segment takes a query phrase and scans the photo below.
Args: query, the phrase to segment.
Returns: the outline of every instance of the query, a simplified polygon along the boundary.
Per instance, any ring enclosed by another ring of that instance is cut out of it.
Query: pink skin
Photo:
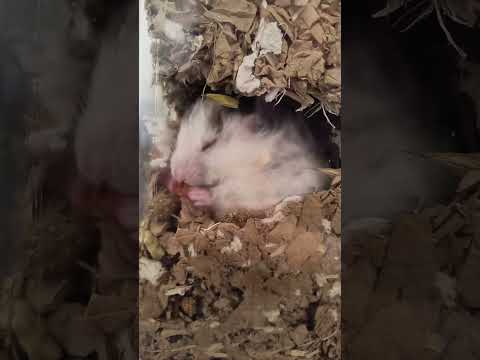
[[[199,187],[192,187],[189,192],[188,190],[187,196],[192,202],[195,207],[209,207],[213,205],[213,199],[211,194],[209,190],[205,188]]]
[[[186,178],[182,176],[185,172],[178,171],[178,167],[176,170],[171,172],[166,170],[162,171],[158,174],[158,181],[162,184],[171,192],[176,194],[181,197],[184,197],[190,200],[195,207],[209,207],[213,204],[213,199],[210,192],[207,188],[199,186],[191,186],[185,184],[187,183],[183,180],[180,180]]]
[[[206,187],[191,185],[190,184],[200,183],[202,170],[200,166],[194,166],[194,161],[190,161],[184,166],[177,166],[172,169],[172,173],[165,182],[168,189],[172,192],[185,197],[190,200],[195,207],[210,207],[213,203],[213,199],[210,192]],[[188,184],[187,188],[184,190],[184,184]]]

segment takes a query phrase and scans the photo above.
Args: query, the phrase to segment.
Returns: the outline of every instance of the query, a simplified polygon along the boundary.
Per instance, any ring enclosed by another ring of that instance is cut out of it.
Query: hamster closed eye
[[[190,185],[197,186],[205,184],[204,173],[204,167],[202,163],[202,157],[204,153],[209,151],[216,142],[221,125],[219,122],[219,114],[220,110],[219,106],[209,101],[202,101],[200,98],[194,105],[186,117],[182,120],[175,147],[170,163],[172,176],[174,181],[180,183],[186,183]]]
[[[205,140],[202,146],[201,151],[204,152],[211,148],[217,141],[217,140],[218,139],[214,138],[206,141]]]

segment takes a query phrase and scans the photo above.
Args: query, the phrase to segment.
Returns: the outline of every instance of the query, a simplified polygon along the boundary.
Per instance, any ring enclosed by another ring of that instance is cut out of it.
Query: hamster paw
[[[189,190],[187,196],[192,202],[194,206],[199,207],[207,207],[212,205],[213,203],[213,199],[211,194],[210,191],[204,188],[196,187],[194,187]]]

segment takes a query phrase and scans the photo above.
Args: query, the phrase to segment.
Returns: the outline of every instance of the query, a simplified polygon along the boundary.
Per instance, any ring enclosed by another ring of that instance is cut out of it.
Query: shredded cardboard
[[[141,242],[141,256],[162,264],[170,264],[155,287],[149,280],[141,283],[141,332],[142,359],[153,359],[160,350],[166,354],[176,353],[176,359],[187,359],[191,357],[213,356],[223,358],[269,358],[296,359],[300,357],[338,359],[340,355],[339,331],[340,311],[340,230],[332,225],[340,209],[341,178],[338,172],[331,172],[335,180],[329,190],[308,195],[304,199],[295,197],[286,200],[274,208],[255,214],[232,213],[220,218],[212,218],[208,213],[192,208],[188,201],[183,201],[177,224],[173,224],[153,211],[147,214],[142,232],[156,233],[155,239],[164,250],[164,256],[155,260],[150,256],[147,243]],[[165,203],[165,198],[176,198],[167,192],[159,192],[149,201]],[[174,337],[176,341],[161,341],[162,337]],[[169,299],[159,301],[159,291]],[[167,225],[157,226],[158,220]],[[148,208],[161,210],[156,206],[152,205]]]
[[[257,8],[255,4],[246,0],[231,1],[229,0],[217,0],[211,10],[204,11],[203,15],[207,18],[222,23],[229,23],[235,26],[235,28],[244,33],[248,31],[252,25],[257,12]]]
[[[197,95],[208,87],[216,92],[235,97],[244,96],[258,96],[277,91],[297,101],[300,110],[304,110],[318,102],[332,113],[338,114],[340,110],[340,68],[341,64],[340,49],[340,1],[334,0],[293,2],[289,1],[269,2],[265,1],[259,5],[251,0],[217,0],[186,9],[175,2],[169,2],[170,11],[165,11],[165,1],[147,1],[146,6],[154,16],[150,21],[152,37],[163,40],[155,43],[154,60],[156,67],[155,81],[163,84],[169,100],[181,113],[186,105],[175,94],[179,92],[197,91]],[[196,19],[179,28],[175,14],[180,12]]]
[[[260,49],[260,55],[265,55],[271,53],[278,55],[282,52],[282,43],[283,35],[276,22],[272,22],[268,23],[261,19],[260,23],[254,43],[254,47]]]

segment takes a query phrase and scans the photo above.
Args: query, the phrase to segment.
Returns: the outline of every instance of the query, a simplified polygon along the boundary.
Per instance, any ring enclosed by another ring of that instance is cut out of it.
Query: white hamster
[[[247,115],[237,111],[226,111],[210,101],[198,100],[182,123],[171,161],[171,172],[173,184],[187,184],[189,188],[185,195],[197,206],[211,207],[217,214],[236,209],[255,210],[262,210],[274,205],[289,196],[307,194],[321,187],[323,179],[320,170],[320,161],[310,147],[308,139],[302,137],[297,127],[287,119],[276,126],[265,126],[265,120],[259,112]]]

